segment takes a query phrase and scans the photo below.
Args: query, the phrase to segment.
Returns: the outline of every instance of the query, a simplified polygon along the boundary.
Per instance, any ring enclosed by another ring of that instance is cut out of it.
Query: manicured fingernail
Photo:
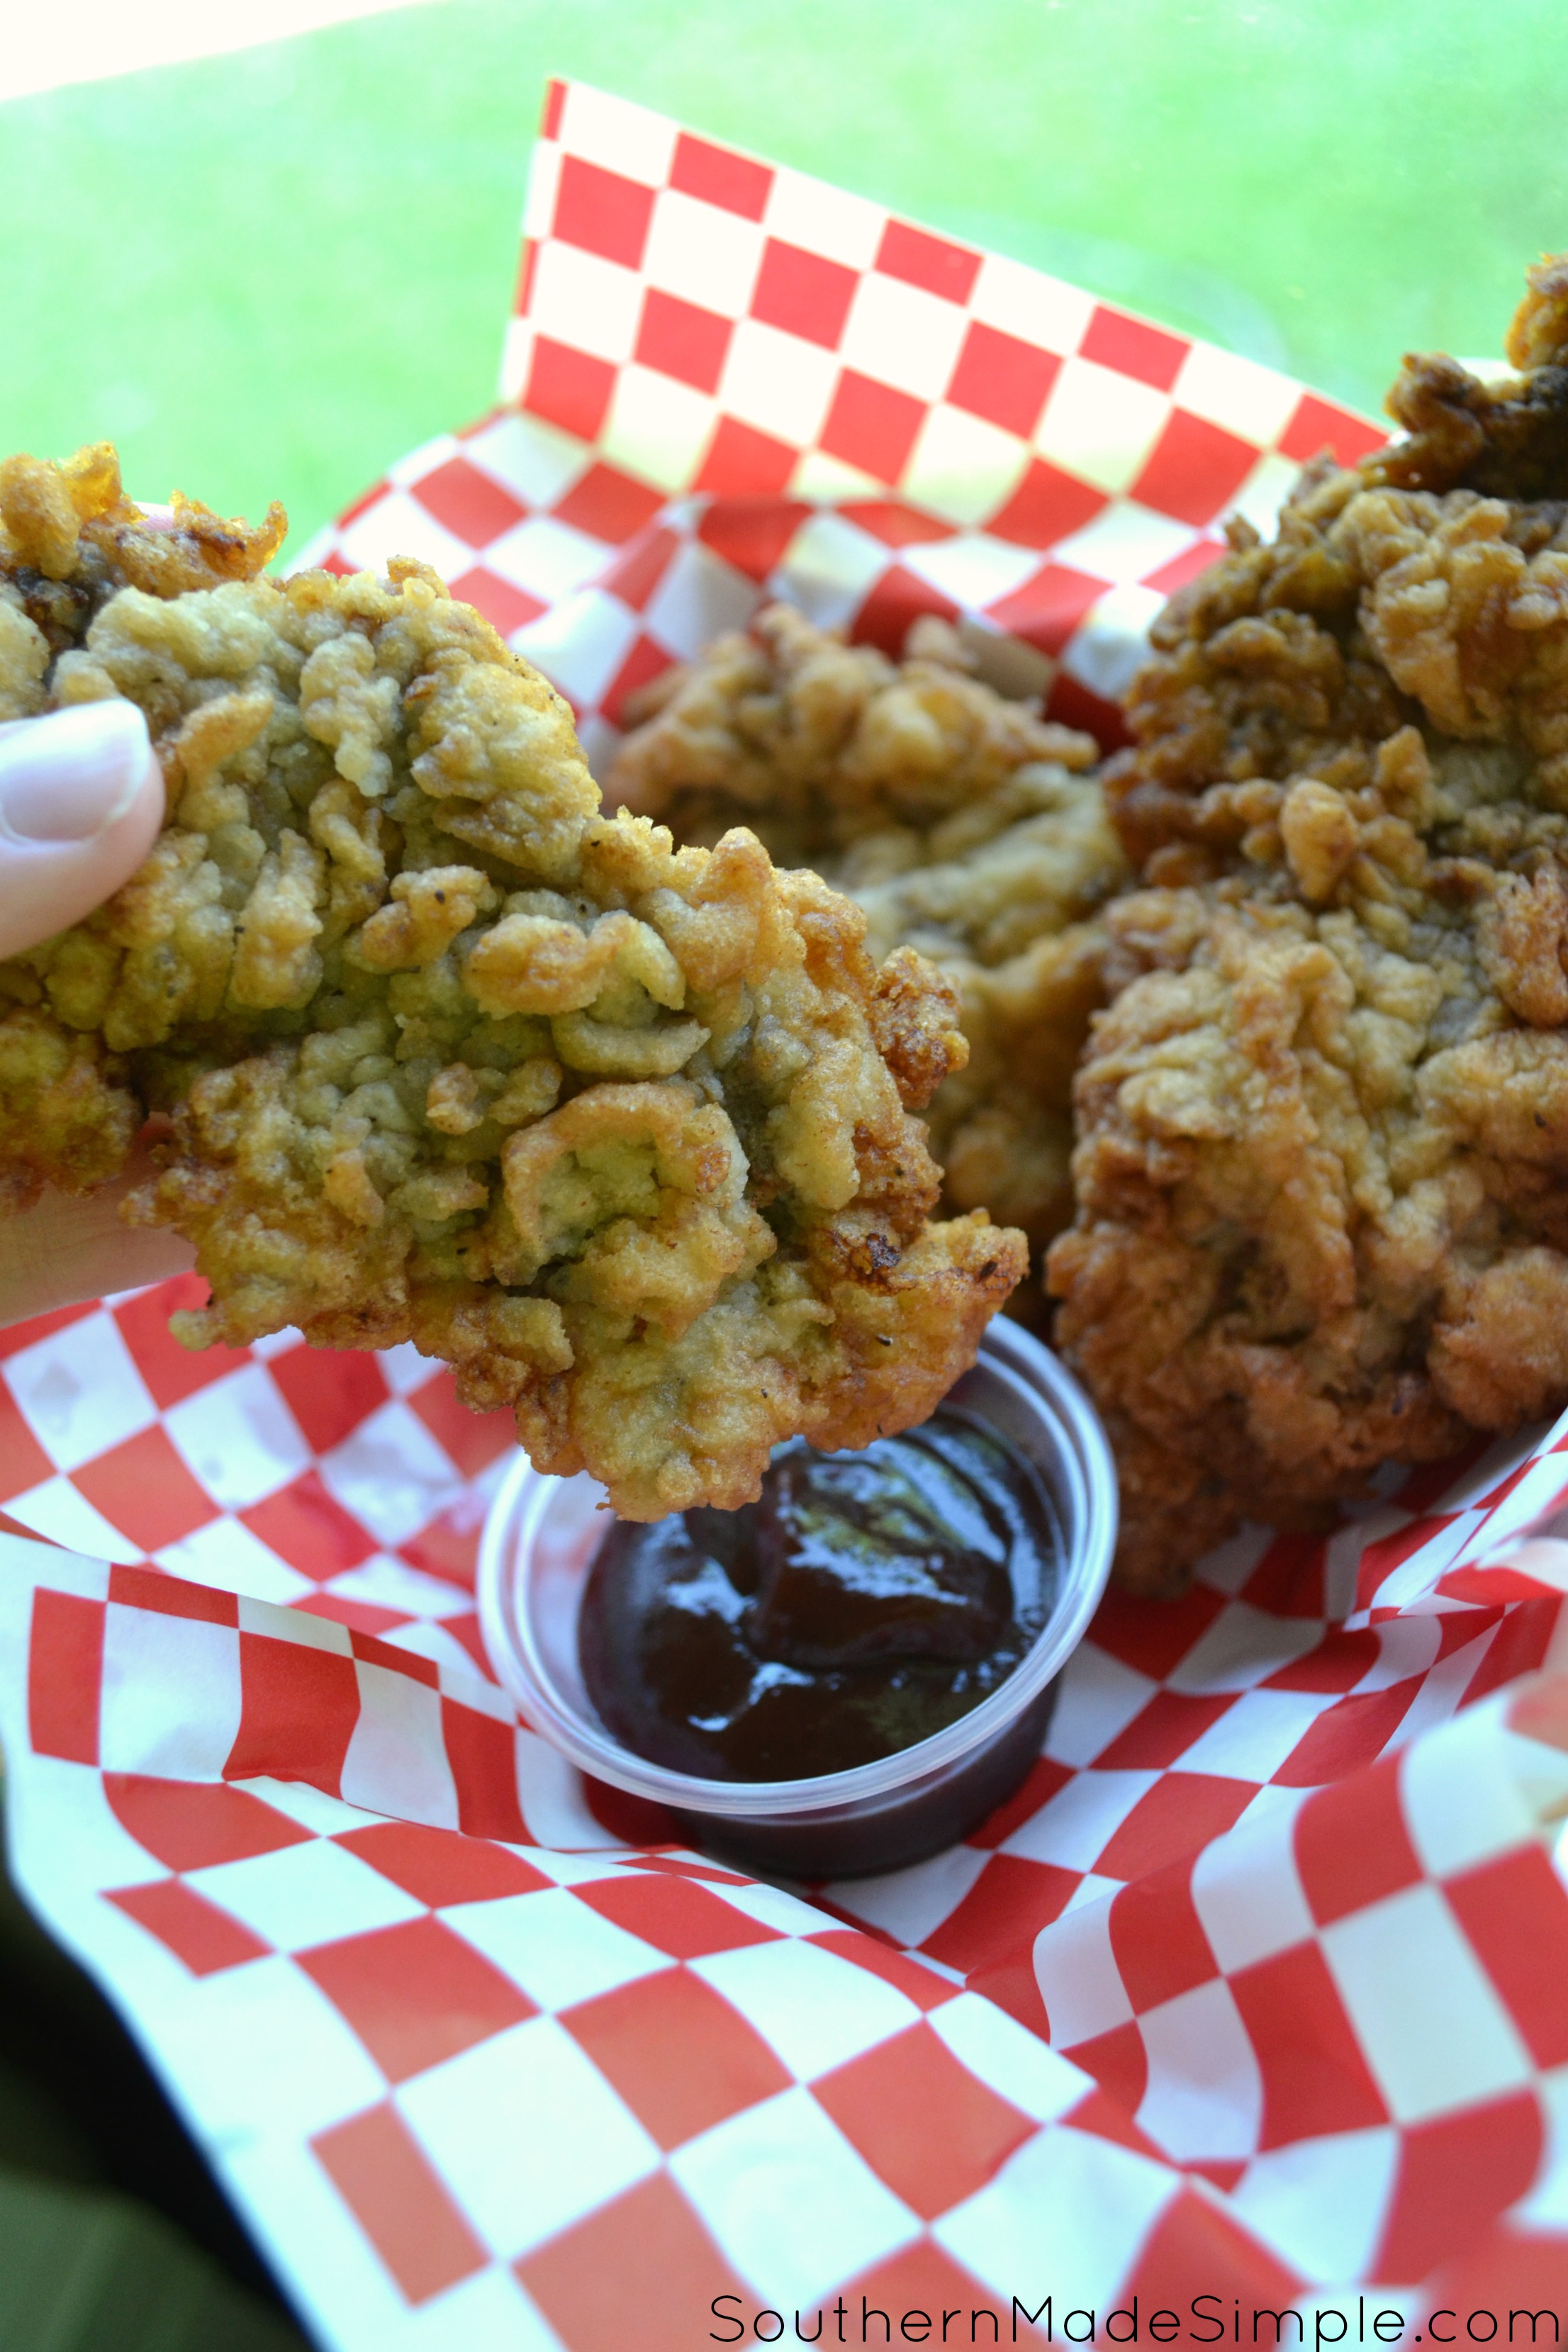
[[[117,698],[74,706],[43,718],[0,728],[0,831],[20,842],[77,844],[95,838],[127,813],[142,787],[148,770],[150,745],[144,717],[134,704]]]

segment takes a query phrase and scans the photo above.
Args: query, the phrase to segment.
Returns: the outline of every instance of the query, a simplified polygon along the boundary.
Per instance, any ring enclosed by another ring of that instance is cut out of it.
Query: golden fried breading
[[[837,633],[816,628],[792,607],[774,604],[759,613],[749,633],[722,635],[694,662],[674,667],[644,688],[629,712],[637,723],[619,748],[605,784],[611,802],[668,823],[680,841],[710,843],[731,823],[751,824],[781,865],[812,866],[840,887],[859,887],[966,853],[1009,822],[1057,807],[1069,773],[1089,768],[1100,756],[1092,738],[1042,719],[1035,704],[1008,699],[973,675],[974,659],[951,627],[931,615],[914,623],[900,665],[871,646],[847,646]],[[973,827],[975,806],[994,803],[979,828]],[[942,827],[956,817],[959,829],[943,840]]]
[[[179,501],[169,530],[150,527],[122,498],[111,452],[54,469],[19,459],[0,473],[0,679],[13,714],[121,694],[145,711],[168,785],[166,828],[140,872],[90,919],[0,970],[0,1178],[14,1206],[47,1182],[82,1192],[115,1173],[150,1109],[171,1117],[161,1176],[132,1199],[133,1217],[187,1234],[214,1295],[179,1336],[235,1345],[292,1324],[318,1345],[416,1345],[451,1362],[468,1403],[511,1408],[540,1467],[595,1473],[630,1517],[753,1496],[772,1445],[795,1432],[850,1447],[922,1417],[951,1384],[1026,1263],[1023,1240],[976,1216],[931,1225],[940,1179],[911,1112],[964,1055],[952,992],[912,954],[872,964],[862,914],[810,874],[779,875],[749,832],[681,850],[647,817],[603,817],[563,701],[422,565],[395,562],[388,579],[260,576],[283,518],[254,535]]]
[[[1062,766],[1032,762],[981,798],[961,806],[918,841],[919,858],[889,871],[889,858],[878,867],[861,855],[828,863],[833,885],[852,894],[868,917],[868,944],[875,954],[909,943],[947,970],[964,965],[998,971],[1042,939],[1054,938],[1089,915],[1128,878],[1125,856],[1108,814],[1099,774],[1071,774]]]
[[[1099,777],[1042,761],[1026,765],[930,828],[919,845],[922,862],[872,879],[865,851],[836,866],[834,878],[865,909],[873,954],[907,943],[935,963],[958,993],[969,1062],[942,1084],[927,1114],[932,1150],[945,1171],[944,1198],[959,1211],[985,1206],[1042,1247],[1070,1219],[1071,1080],[1093,1011],[1104,1001],[1100,967],[1106,935],[1091,915],[1128,877],[1125,857],[1108,814]]]
[[[1568,1402],[1568,264],[1539,268],[1509,341],[1518,377],[1484,386],[1446,358],[1409,361],[1389,404],[1412,436],[1352,468],[1310,467],[1269,545],[1237,529],[1231,553],[1172,601],[1130,705],[1136,744],[1107,774],[1116,823],[1148,886],[1109,908],[1110,1008],[1097,1020],[1078,1084],[1077,1224],[1050,1252],[1058,1331],[1112,1421],[1124,1464],[1124,1578],[1158,1591],[1243,1514],[1279,1523],[1359,1491],[1380,1464],[1424,1460]]]
[[[939,959],[946,979],[959,991],[961,1027],[971,1050],[968,1065],[944,1081],[926,1113],[931,1150],[944,1171],[944,1200],[961,1212],[982,1206],[1026,1232],[1033,1247],[1040,1250],[1071,1220],[1072,1086],[1092,1014],[1104,1002],[1103,962],[1108,942],[1102,921],[1073,922],[1058,934],[1044,933],[1026,948],[993,968],[952,956]],[[1024,1295],[1013,1301],[1013,1312],[1035,1312],[1036,1298]]]
[[[813,866],[865,908],[874,955],[908,943],[936,962],[959,993],[970,1065],[937,1093],[929,1119],[951,1206],[993,1208],[1042,1245],[1070,1217],[1071,1075],[1096,1003],[1100,934],[1087,919],[1127,878],[1124,855],[1106,814],[1092,739],[1040,719],[1035,704],[1008,699],[975,675],[975,657],[946,623],[916,621],[901,665],[818,628],[778,604],[761,613],[751,635],[721,637],[698,661],[668,672],[643,692],[647,719],[622,744],[606,784],[611,796],[667,819],[679,839],[705,840],[739,814],[756,826],[781,863]]]

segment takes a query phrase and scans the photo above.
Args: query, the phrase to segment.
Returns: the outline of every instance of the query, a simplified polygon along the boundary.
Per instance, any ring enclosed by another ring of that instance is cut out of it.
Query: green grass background
[[[546,75],[577,76],[1083,282],[1374,408],[1404,348],[1495,352],[1529,257],[1568,242],[1568,8],[1553,0],[440,0],[233,56],[13,100],[0,110],[0,442],[51,454],[105,435],[120,441],[130,484],[145,498],[179,487],[231,512],[285,498],[300,541],[407,448],[482,410],[492,396],[530,144]]]

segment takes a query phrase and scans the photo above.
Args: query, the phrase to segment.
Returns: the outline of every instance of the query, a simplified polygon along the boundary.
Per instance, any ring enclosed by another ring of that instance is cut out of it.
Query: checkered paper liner
[[[510,1430],[458,1407],[447,1373],[409,1352],[318,1354],[287,1333],[246,1350],[184,1354],[165,1328],[190,1280],[53,1315],[0,1335],[0,1714],[13,1868],[35,1908],[110,1991],[321,2341],[340,2347],[685,2352],[759,2315],[845,2306],[852,2342],[924,2312],[954,2339],[1042,2340],[1014,2311],[1173,2307],[1196,2342],[1192,2299],[1300,2308],[1364,2294],[1406,2315],[1568,2304],[1568,1906],[1556,1844],[1568,1775],[1568,1423],[1416,1479],[1323,1541],[1248,1533],[1209,1558],[1183,1601],[1108,1600],[1067,1673],[1044,1751],[1023,1789],[959,1848],[897,1875],[795,1895],[702,1861],[656,1811],[583,1780],[526,1727],[489,1675],[473,1613],[476,1538]],[[1224,508],[1268,509],[1302,456],[1370,446],[1378,431],[1283,379],[578,86],[552,89],[535,163],[504,410],[397,467],[315,551],[340,567],[423,554],[562,683],[603,752],[627,688],[776,592],[891,646],[917,610],[956,611],[1009,645],[1060,656],[1057,708],[1100,718],[1162,593],[1208,560]]]
[[[818,621],[896,650],[918,614],[959,617],[1059,664],[1048,702],[1054,716],[1118,738],[1116,700],[1138,663],[1147,624],[1171,592],[1215,557],[1220,518],[1237,510],[1267,527],[1303,461],[1328,446],[1346,462],[1382,444],[1385,431],[1268,368],[1139,319],[1058,279],[923,229],[864,199],[707,141],[658,115],[577,84],[550,88],[526,199],[521,268],[503,363],[504,406],[409,455],[307,550],[303,560],[356,571],[409,553],[427,561],[569,696],[596,772],[614,748],[627,694],[780,593]]]

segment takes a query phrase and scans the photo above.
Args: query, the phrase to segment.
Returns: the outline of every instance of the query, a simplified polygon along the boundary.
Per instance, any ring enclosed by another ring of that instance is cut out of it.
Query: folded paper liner
[[[1331,2342],[1339,2325],[1486,2340],[1484,2314],[1568,2305],[1568,1906],[1553,1845],[1568,1801],[1567,1548],[1551,1530],[1568,1487],[1568,1425],[1421,1476],[1325,1541],[1248,1532],[1209,1558],[1182,1601],[1107,1601],[1066,1676],[1045,1750],[1022,1790],[959,1848],[913,1869],[799,1897],[703,1862],[655,1811],[583,1780],[522,1724],[489,1674],[473,1614],[476,1538],[511,1433],[458,1407],[447,1374],[412,1353],[317,1353],[287,1333],[239,1352],[184,1353],[165,1317],[202,1290],[192,1277],[0,1333],[0,1705],[12,1869],[33,1907],[116,2002],[316,2337],[346,2352],[673,2352],[741,2337],[875,2341],[985,2341],[1105,2340],[1173,2310],[1185,2344],[1289,2305]],[[1052,710],[1109,738],[1150,616],[1217,551],[1217,519],[1237,508],[1266,527],[1301,459],[1376,446],[1382,431],[1287,379],[580,85],[552,85],[535,152],[500,409],[407,457],[307,553],[342,571],[425,557],[569,694],[601,768],[629,690],[776,593],[893,649],[918,612],[953,615],[1024,688],[1057,661]]]

